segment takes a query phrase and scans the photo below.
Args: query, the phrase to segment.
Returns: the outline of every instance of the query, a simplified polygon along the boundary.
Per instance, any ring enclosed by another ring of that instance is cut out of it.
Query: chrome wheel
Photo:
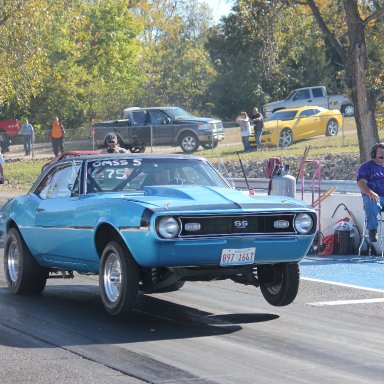
[[[107,259],[105,264],[104,275],[104,289],[107,297],[110,302],[116,302],[119,298],[121,294],[122,273],[120,261],[116,254],[111,253]]]
[[[181,149],[185,152],[188,153],[195,152],[198,148],[199,145],[197,137],[193,134],[186,134],[181,140],[180,145]]]
[[[14,228],[11,228],[8,233],[5,243],[4,252],[4,270],[7,283],[11,292],[18,294],[39,294],[44,290],[48,275],[48,270],[40,266],[31,253],[18,229]]]
[[[293,140],[293,137],[292,132],[288,129],[282,129],[284,130],[280,133],[280,137],[279,144],[281,147],[286,147],[292,144]]]
[[[10,280],[15,284],[17,280],[19,275],[20,257],[20,253],[16,242],[12,242],[9,246],[7,263],[7,267]]]
[[[349,104],[344,107],[342,112],[343,112],[345,116],[350,117],[354,115],[354,106],[350,104]]]
[[[140,269],[127,248],[124,244],[117,241],[110,241],[105,247],[101,256],[99,271],[99,285],[101,289],[101,296],[104,307],[112,315],[118,316],[128,312],[132,309],[136,301],[138,293],[140,278]]]
[[[334,119],[330,119],[327,124],[326,135],[329,136],[334,136],[338,134],[338,130],[339,126],[338,122]]]

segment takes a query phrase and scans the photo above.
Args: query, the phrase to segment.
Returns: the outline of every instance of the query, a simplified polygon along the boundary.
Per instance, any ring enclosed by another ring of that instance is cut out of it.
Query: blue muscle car
[[[259,287],[266,301],[275,307],[290,304],[297,295],[299,283],[299,262],[308,251],[316,231],[316,213],[302,201],[284,197],[271,196],[259,197],[246,195],[232,188],[208,161],[203,158],[185,155],[153,155],[131,154],[114,155],[105,154],[78,157],[61,161],[50,166],[42,172],[29,192],[6,203],[0,213],[0,234],[5,236],[4,261],[5,274],[10,291],[17,294],[37,294],[43,291],[50,277],[74,277],[74,273],[98,274],[104,308],[112,315],[120,315],[132,309],[139,293],[166,292],[180,289],[185,281],[205,281],[227,279],[243,284]]]

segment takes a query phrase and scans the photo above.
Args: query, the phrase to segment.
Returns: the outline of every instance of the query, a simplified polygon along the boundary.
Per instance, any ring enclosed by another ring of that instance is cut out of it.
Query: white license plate
[[[245,248],[241,249],[223,249],[221,254],[220,265],[223,266],[232,265],[236,265],[253,264],[255,255],[255,248]]]

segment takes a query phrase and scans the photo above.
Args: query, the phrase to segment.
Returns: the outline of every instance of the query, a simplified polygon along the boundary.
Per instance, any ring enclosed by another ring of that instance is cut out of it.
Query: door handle
[[[46,210],[42,208],[36,208],[36,212],[42,212]]]

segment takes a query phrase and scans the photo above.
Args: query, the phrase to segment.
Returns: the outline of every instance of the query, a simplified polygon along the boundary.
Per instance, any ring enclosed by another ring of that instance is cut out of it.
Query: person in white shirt
[[[250,120],[246,112],[240,112],[240,113],[236,119],[236,123],[239,125],[240,129],[240,133],[242,140],[245,152],[250,150],[250,147],[249,138],[251,134],[251,129]]]

